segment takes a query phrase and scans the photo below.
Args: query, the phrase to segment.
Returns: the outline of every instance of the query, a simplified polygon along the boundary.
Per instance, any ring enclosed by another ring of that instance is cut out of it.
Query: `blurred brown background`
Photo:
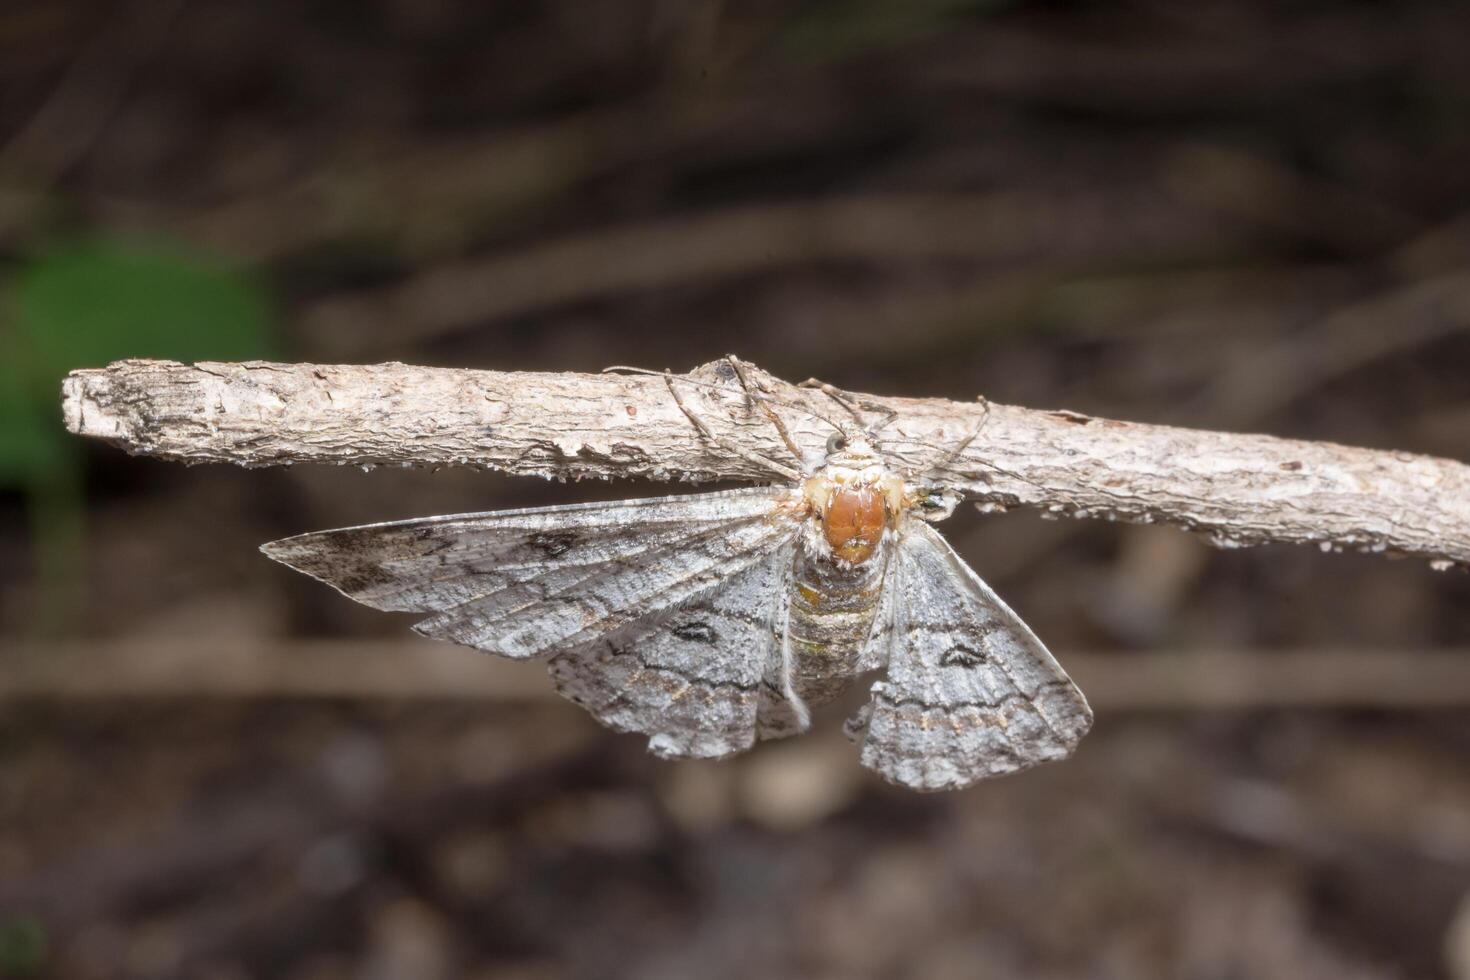
[[[58,428],[55,387],[64,371],[127,356],[410,362],[508,369],[593,370],[615,363],[682,369],[731,351],[795,381],[813,374],[854,390],[972,398],[1465,457],[1470,418],[1470,6],[1450,3],[1026,2],[947,0],[712,3],[261,0],[12,0],[0,7],[0,669],[0,968],[2,976],[493,978],[1470,978],[1470,676],[1425,681],[1415,660],[1470,648],[1470,579],[1414,563],[1279,547],[1219,552],[1175,530],[960,512],[943,530],[1060,656],[1097,680],[1098,725],[1072,761],[951,795],[923,797],[888,788],[861,770],[829,713],[812,735],[723,764],[663,764],[555,697],[533,664],[500,699],[306,697],[284,669],[360,642],[412,689],[417,667],[446,652],[259,556],[259,542],[304,530],[427,514],[666,492],[664,486],[569,486],[465,472],[187,469],[68,439]],[[1324,702],[1285,682],[1257,703],[1212,709],[1168,682],[1104,696],[1109,669],[1206,650],[1242,657],[1311,657],[1319,673],[1368,657],[1389,680]],[[244,646],[249,694],[139,690]],[[40,650],[115,697],[22,689]]]

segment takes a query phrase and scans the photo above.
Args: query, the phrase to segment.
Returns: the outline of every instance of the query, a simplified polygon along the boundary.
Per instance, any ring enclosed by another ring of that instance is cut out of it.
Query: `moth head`
[[[859,468],[868,465],[877,459],[877,453],[873,444],[865,435],[853,435],[839,430],[828,437],[824,464]]]

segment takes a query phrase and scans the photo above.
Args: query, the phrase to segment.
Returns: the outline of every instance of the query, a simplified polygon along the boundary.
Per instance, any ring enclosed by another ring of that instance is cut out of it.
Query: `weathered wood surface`
[[[775,428],[743,392],[725,360],[673,377],[683,399],[721,438],[709,441],[680,412],[663,377],[645,375],[507,372],[419,367],[395,363],[357,366],[266,363],[201,363],[131,360],[73,373],[63,383],[63,411],[70,431],[108,441],[132,453],[191,463],[227,462],[250,466],[326,463],[365,465],[467,465],[547,478],[773,479],[750,455],[792,462]],[[983,509],[1037,507],[1052,515],[1166,523],[1203,533],[1218,546],[1240,546],[1279,541],[1424,557],[1441,567],[1470,562],[1470,466],[1452,460],[1331,444],[1114,421],[1071,413],[998,405],[969,402],[862,395],[899,412],[883,433],[883,449],[898,466],[922,466],[984,424],[979,436],[948,468],[943,480],[967,493]],[[750,374],[806,453],[818,458],[836,421],[849,425],[852,417],[826,394],[783,382],[751,366]]]

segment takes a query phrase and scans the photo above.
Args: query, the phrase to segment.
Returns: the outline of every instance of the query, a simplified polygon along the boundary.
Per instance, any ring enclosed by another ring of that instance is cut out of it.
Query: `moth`
[[[612,729],[645,734],[651,751],[661,757],[721,758],[750,749],[757,740],[792,736],[810,727],[810,706],[834,700],[858,679],[874,675],[867,704],[845,725],[865,765],[893,783],[924,791],[952,789],[1070,755],[1093,721],[1086,699],[1036,636],[963,561],[931,524],[951,514],[960,497],[936,478],[957,451],[916,472],[892,468],[880,453],[882,423],[844,425],[821,416],[834,429],[821,458],[807,462],[774,409],[731,357],[741,387],[777,426],[798,467],[757,456],[780,482],[727,491],[412,519],[303,534],[262,545],[262,552],[375,609],[426,613],[416,632],[517,660],[546,659],[557,690]],[[706,439],[720,440],[665,375],[673,399]],[[861,423],[863,407],[837,389],[821,386]]]

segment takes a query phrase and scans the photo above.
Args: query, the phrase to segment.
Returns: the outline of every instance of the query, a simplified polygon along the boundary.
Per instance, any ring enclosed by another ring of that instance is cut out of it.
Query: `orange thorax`
[[[837,558],[856,564],[864,562],[874,554],[887,521],[884,497],[874,485],[835,489],[822,516],[824,536]]]

